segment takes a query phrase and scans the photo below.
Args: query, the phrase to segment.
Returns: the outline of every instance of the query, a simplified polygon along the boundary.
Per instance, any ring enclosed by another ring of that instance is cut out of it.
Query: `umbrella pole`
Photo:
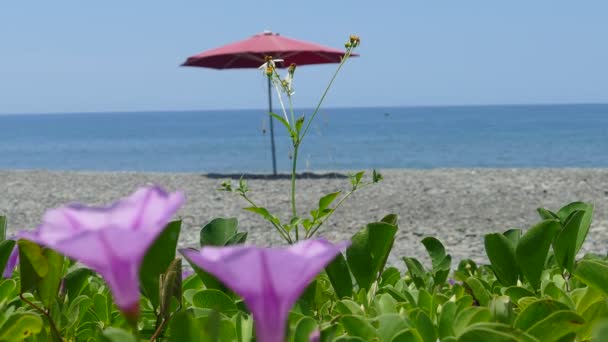
[[[274,140],[274,136],[273,117],[269,114],[270,120],[271,144],[272,156],[273,171],[273,175],[275,176],[277,175],[276,160],[275,144]],[[272,101],[271,80],[269,76],[268,79],[268,99],[269,113],[272,112]]]

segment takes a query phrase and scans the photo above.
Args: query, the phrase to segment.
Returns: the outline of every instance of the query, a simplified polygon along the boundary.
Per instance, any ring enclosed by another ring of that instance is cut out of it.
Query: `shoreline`
[[[442,241],[453,258],[453,268],[462,258],[471,258],[477,262],[488,263],[483,246],[483,235],[513,228],[527,229],[540,220],[535,209],[542,206],[554,211],[573,201],[585,201],[593,203],[595,207],[592,226],[582,252],[606,253],[608,240],[608,168],[519,168],[501,169],[481,168],[443,169],[391,169],[379,170],[384,176],[384,182],[359,190],[344,204],[320,231],[322,236],[334,241],[347,239],[367,223],[375,221],[390,213],[399,215],[399,230],[389,262],[403,270],[402,256],[414,256],[429,265],[428,257],[420,241],[426,236],[433,236]],[[170,191],[184,190],[188,201],[178,214],[184,218],[180,246],[197,246],[199,228],[215,217],[238,217],[240,229],[249,232],[248,243],[262,245],[276,245],[282,243],[277,233],[257,215],[241,210],[247,204],[236,195],[216,190],[225,175],[210,176],[202,173],[122,172],[22,170],[0,170],[0,215],[7,215],[10,235],[18,229],[35,227],[46,209],[74,202],[99,205],[108,204],[134,191],[137,187],[152,183],[160,185]],[[284,220],[289,216],[289,178],[268,179],[252,177],[248,181],[251,197]],[[315,207],[319,198],[324,194],[349,188],[349,179],[341,177],[317,177],[298,179],[298,210],[302,216]],[[342,170],[320,171],[316,175],[331,172],[346,175],[349,171]]]

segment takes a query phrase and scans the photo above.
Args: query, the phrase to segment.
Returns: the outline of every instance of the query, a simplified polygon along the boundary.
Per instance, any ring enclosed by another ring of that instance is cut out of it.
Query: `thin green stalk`
[[[297,217],[296,198],[295,193],[296,195],[296,171],[298,154],[299,144],[297,141],[294,145],[294,151],[292,168],[291,183],[291,196],[292,216],[293,218]],[[299,239],[299,228],[296,224],[295,229],[296,243]]]
[[[290,111],[291,116],[293,125],[294,125],[292,129],[296,130],[295,129],[295,125],[296,121],[295,118],[293,105],[291,95],[288,94],[289,105]]]
[[[277,84],[274,81],[272,82],[277,93],[277,96],[283,112],[285,118],[288,123],[289,123],[289,120],[287,114],[281,94],[281,92]],[[279,82],[281,81],[279,76]],[[291,126],[294,123],[290,123]]]
[[[339,65],[325,90],[308,122],[300,138],[300,142],[302,141],[306,134],[314,118],[317,114],[330,88],[337,76],[340,70],[346,61],[350,56],[353,48],[349,48],[342,59]]]

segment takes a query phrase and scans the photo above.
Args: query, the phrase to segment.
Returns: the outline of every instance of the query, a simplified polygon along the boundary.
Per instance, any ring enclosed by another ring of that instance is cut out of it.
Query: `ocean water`
[[[298,170],[305,171],[404,168],[488,167],[497,168],[528,167],[608,167],[608,105],[551,105],[523,106],[477,106],[321,109],[301,149]],[[263,110],[236,110],[230,111],[45,114],[37,115],[0,115],[0,169],[34,169],[124,171],[211,172],[271,172],[269,119]],[[282,126],[275,121],[275,139],[277,146],[277,165],[282,173],[290,170],[290,142]],[[310,109],[297,112],[310,113]]]

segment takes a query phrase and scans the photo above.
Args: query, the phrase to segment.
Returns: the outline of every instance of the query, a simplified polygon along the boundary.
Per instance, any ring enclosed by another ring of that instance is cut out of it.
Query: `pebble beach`
[[[399,215],[399,230],[389,263],[404,269],[401,256],[414,256],[428,264],[428,257],[420,241],[426,236],[434,236],[442,241],[456,262],[464,258],[471,258],[477,262],[487,263],[483,245],[483,234],[503,231],[510,228],[528,228],[539,220],[535,208],[543,207],[556,211],[562,206],[574,201],[586,201],[594,204],[593,222],[583,252],[606,254],[608,246],[608,169],[440,169],[418,170],[393,169],[381,171],[385,179],[381,183],[362,189],[347,200],[320,231],[320,235],[332,241],[346,240],[367,223],[379,220],[386,214],[395,213]],[[229,176],[186,173],[75,172],[31,170],[25,171],[0,170],[0,214],[8,217],[9,235],[20,229],[31,229],[38,224],[45,210],[72,202],[99,205],[104,205],[131,193],[141,185],[158,184],[170,191],[183,190],[188,200],[178,214],[183,221],[180,247],[197,247],[199,228],[215,217],[238,217],[240,230],[248,232],[248,243],[259,245],[280,245],[282,241],[274,229],[257,215],[243,210],[248,204],[235,194],[219,191],[220,183]],[[318,173],[312,177],[297,179],[297,207],[301,215],[313,209],[322,195],[335,191],[348,191],[350,184],[345,171],[328,174]],[[290,183],[288,177],[267,178],[257,176],[248,180],[251,198],[284,220],[290,215],[289,193]]]

